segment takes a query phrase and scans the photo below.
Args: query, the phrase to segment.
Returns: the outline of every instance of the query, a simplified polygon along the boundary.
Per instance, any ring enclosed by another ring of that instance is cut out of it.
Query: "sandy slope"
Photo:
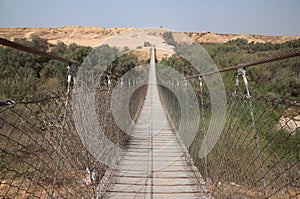
[[[138,29],[130,28],[114,28],[106,29],[98,27],[74,27],[70,27],[52,28],[0,28],[0,37],[12,40],[16,38],[27,38],[29,39],[33,36],[38,36],[47,39],[51,43],[55,44],[58,42],[63,42],[67,44],[75,43],[79,45],[86,46],[96,47],[102,44],[106,43],[108,38],[123,32],[135,30],[137,31],[143,31]],[[251,35],[223,34],[218,34],[211,32],[202,32],[198,33],[186,32],[183,34],[185,34],[192,38],[192,39],[201,43],[213,42],[218,43],[224,43],[230,40],[241,38],[248,40],[248,42],[261,42],[282,43],[291,40],[300,38],[300,36],[273,36]],[[143,40],[147,41],[152,39],[156,36],[156,40],[160,41],[160,45],[166,45],[160,35],[167,30],[161,29],[156,29],[156,33],[151,34],[147,33],[144,34],[140,32],[139,36],[141,40],[138,42],[136,38],[132,37],[128,40],[126,45],[129,47],[143,46]]]

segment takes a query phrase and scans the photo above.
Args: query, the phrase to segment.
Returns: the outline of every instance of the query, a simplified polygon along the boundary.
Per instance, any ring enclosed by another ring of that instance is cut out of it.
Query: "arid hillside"
[[[231,34],[219,34],[211,32],[205,31],[207,32],[194,33],[190,33],[186,32],[187,35],[200,43],[207,43],[211,42],[212,43],[225,43],[231,40],[235,40],[239,38],[244,39],[246,39],[248,42],[263,43],[269,42],[274,44],[277,43],[279,44],[288,41],[298,39],[300,38],[300,36],[267,36],[259,35]]]
[[[49,43],[55,44],[58,42],[62,42],[68,45],[68,44],[75,43],[82,46],[88,46],[95,47],[99,46],[104,39],[117,34],[124,31],[129,31],[133,28],[119,28],[105,29],[98,27],[70,27],[52,28],[0,28],[0,36],[7,39],[12,40],[16,38],[25,38],[29,39],[33,36],[36,36],[47,39]]]
[[[52,28],[0,28],[0,37],[12,40],[16,38],[25,38],[29,39],[33,36],[36,36],[47,39],[49,42],[55,44],[60,41],[68,44],[75,43],[79,45],[86,46],[96,47],[106,42],[104,41],[111,36],[116,35],[122,32],[134,30],[134,28],[114,28],[106,29],[98,27],[70,27]],[[186,32],[184,33],[199,43],[206,43],[210,42],[219,43],[225,43],[229,41],[234,39],[241,38],[248,40],[248,42],[257,42],[264,43],[268,42],[275,43],[282,43],[290,40],[299,39],[300,36],[274,36],[252,35],[225,34],[219,34],[211,32],[205,31],[207,32],[192,33],[194,32]]]

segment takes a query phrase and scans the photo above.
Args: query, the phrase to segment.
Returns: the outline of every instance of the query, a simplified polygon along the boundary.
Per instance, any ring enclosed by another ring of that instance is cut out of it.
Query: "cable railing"
[[[73,115],[74,107],[74,103],[72,103],[72,98],[81,99],[81,95],[90,96],[95,96],[96,104],[95,111],[97,116],[94,123],[100,123],[104,128],[106,137],[116,146],[123,149],[126,144],[129,135],[123,132],[117,125],[113,119],[111,104],[113,90],[117,85],[117,80],[111,81],[104,77],[100,78],[94,90],[85,90],[84,93],[74,93],[73,89],[76,79],[74,71],[78,70],[79,66],[91,67],[72,60],[41,51],[37,49],[3,39],[0,39],[0,44],[47,58],[68,64],[68,75],[66,78],[67,87],[62,89],[59,93],[49,92],[39,99],[25,101],[19,100],[1,100],[0,106],[0,198],[98,198],[105,188],[109,171],[108,167],[97,159],[87,148],[78,133],[75,124],[74,119],[78,119]],[[129,113],[132,118],[136,117],[144,99],[147,87],[142,81],[138,83],[130,79],[123,79],[123,90],[135,90],[130,101]],[[126,96],[126,91],[124,94],[120,94],[120,104],[121,98]],[[108,149],[99,147],[100,152]],[[82,110],[84,114],[90,114]],[[102,156],[107,155],[103,152]],[[88,102],[82,101],[83,104]]]
[[[208,189],[215,198],[298,198],[300,195],[300,150],[299,143],[300,141],[299,102],[293,100],[251,96],[251,89],[249,85],[245,68],[256,65],[276,61],[293,57],[300,56],[300,51],[294,51],[269,58],[243,64],[215,71],[187,77],[191,82],[197,92],[200,110],[199,128],[192,144],[187,146],[195,164],[206,181]],[[199,152],[203,144],[209,128],[211,117],[212,106],[210,102],[210,96],[213,91],[209,91],[204,85],[203,76],[208,76],[229,71],[237,71],[236,76],[236,82],[232,82],[232,87],[233,93],[227,93],[227,110],[224,128],[223,129],[214,148],[204,157],[199,157]],[[180,114],[182,107],[178,103],[178,99],[174,93],[175,89],[180,89],[184,92],[187,83],[183,80],[171,81],[158,74],[160,81],[159,89],[161,98],[170,116],[170,120],[177,124],[183,119]],[[175,129],[178,130],[179,126],[175,124]]]
[[[239,65],[226,68],[215,71],[208,72],[196,75],[186,77],[186,79],[190,79],[202,77],[203,76],[207,76],[215,74],[220,73],[237,70],[241,68],[247,69],[246,68],[254,66],[277,61],[291,58],[295,57],[300,56],[300,50],[296,50],[294,51],[288,52],[267,58],[255,61],[239,64]]]

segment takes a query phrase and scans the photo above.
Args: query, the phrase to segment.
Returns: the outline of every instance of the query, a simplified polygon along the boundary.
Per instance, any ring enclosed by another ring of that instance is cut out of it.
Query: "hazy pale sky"
[[[220,33],[224,33],[278,35],[300,35],[300,0],[0,0],[0,27],[51,27],[74,26],[97,26],[105,28],[118,27],[134,27],[138,28],[163,26],[165,28],[177,31],[192,31],[196,32],[205,31],[210,31]]]

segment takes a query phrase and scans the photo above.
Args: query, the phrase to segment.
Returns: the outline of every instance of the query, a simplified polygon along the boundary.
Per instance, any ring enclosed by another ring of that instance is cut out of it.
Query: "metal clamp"
[[[245,68],[239,68],[238,71],[238,76],[241,76],[243,78],[244,84],[246,88],[246,93],[247,91],[246,95],[246,99],[247,97],[248,99],[252,97],[251,96],[250,94],[248,81],[246,76],[246,72]]]
[[[199,76],[198,79],[199,80],[200,92],[202,95],[203,91],[203,80],[202,76]]]
[[[74,85],[75,84],[75,80],[76,72],[77,69],[75,64],[74,63],[70,63],[67,68],[68,70],[67,85],[68,83],[67,90],[67,95],[68,95],[70,91],[70,87],[72,79],[73,76]]]
[[[249,89],[248,81],[246,75],[246,69],[242,66],[238,69],[237,74],[235,88],[235,90],[232,95],[234,96],[232,97],[236,97],[237,95],[237,91],[239,84],[239,78],[242,77],[243,79],[244,84],[246,89],[246,97],[247,99],[251,98],[251,97]]]

